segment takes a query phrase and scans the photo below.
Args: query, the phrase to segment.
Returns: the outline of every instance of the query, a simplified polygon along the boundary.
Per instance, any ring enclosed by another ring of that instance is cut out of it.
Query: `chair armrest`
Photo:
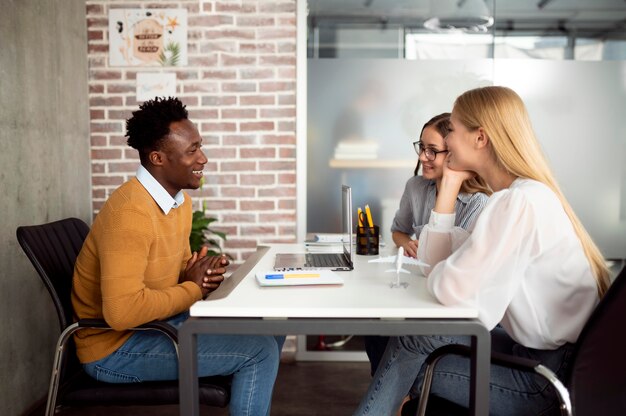
[[[514,369],[519,371],[535,373],[543,377],[554,387],[561,402],[561,410],[563,414],[571,415],[571,404],[568,391],[562,383],[550,369],[542,365],[540,361],[506,354],[498,352],[492,352],[490,359],[492,365]],[[426,366],[417,415],[422,416],[426,415],[426,407],[434,374],[435,367],[441,358],[448,355],[455,355],[470,358],[472,351],[471,347],[465,345],[455,344],[450,344],[439,348],[430,353],[425,362]]]

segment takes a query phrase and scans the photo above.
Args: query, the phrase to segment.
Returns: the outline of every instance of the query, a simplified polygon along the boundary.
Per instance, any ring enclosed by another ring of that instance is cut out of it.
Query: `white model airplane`
[[[405,288],[408,287],[408,282],[400,282],[400,273],[405,273],[409,274],[409,271],[402,268],[403,261],[404,255],[404,251],[403,247],[399,247],[395,262],[396,266],[395,270],[391,269],[386,270],[386,272],[396,272],[396,277],[395,281],[390,283],[391,288],[401,287]]]

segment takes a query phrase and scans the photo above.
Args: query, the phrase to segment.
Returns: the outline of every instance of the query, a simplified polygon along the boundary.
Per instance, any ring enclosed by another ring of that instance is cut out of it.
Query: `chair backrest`
[[[626,267],[616,278],[583,329],[577,343],[577,347],[568,383],[574,412],[576,416],[594,415],[626,415],[626,332],[624,324],[626,317]]]
[[[89,231],[89,226],[81,220],[76,218],[69,218],[45,224],[18,227],[16,232],[19,243],[41,278],[50,294],[57,312],[61,331],[73,322],[73,316],[71,301],[71,291],[74,266],[77,256]]]

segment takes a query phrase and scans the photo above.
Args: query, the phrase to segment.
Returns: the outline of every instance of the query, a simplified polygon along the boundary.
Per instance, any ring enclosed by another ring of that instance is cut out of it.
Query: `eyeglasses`
[[[448,151],[449,150],[445,150],[437,151],[431,148],[426,148],[421,141],[414,141],[413,144],[415,150],[419,157],[424,151],[425,156],[428,161],[432,161],[436,159],[437,155],[440,153],[447,153]]]

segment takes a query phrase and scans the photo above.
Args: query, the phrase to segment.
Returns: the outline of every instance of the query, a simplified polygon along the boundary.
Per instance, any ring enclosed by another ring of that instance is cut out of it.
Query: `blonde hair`
[[[456,99],[453,109],[456,118],[468,129],[475,130],[482,127],[489,138],[498,163],[508,172],[517,177],[528,178],[541,182],[550,188],[556,194],[569,218],[580,241],[595,277],[599,296],[603,296],[609,285],[609,272],[601,252],[593,241],[576,215],[560,189],[536,138],[524,103],[514,91],[506,87],[490,86],[471,90],[464,93]]]
[[[446,112],[435,116],[425,123],[420,133],[420,141],[424,130],[428,127],[433,127],[444,139],[450,131],[450,113]],[[464,181],[461,186],[460,191],[464,193],[472,194],[477,193],[483,193],[489,196],[492,194],[492,191],[481,176],[475,176],[475,177]],[[418,158],[417,164],[414,170],[414,175],[417,175],[421,164],[419,157]]]

